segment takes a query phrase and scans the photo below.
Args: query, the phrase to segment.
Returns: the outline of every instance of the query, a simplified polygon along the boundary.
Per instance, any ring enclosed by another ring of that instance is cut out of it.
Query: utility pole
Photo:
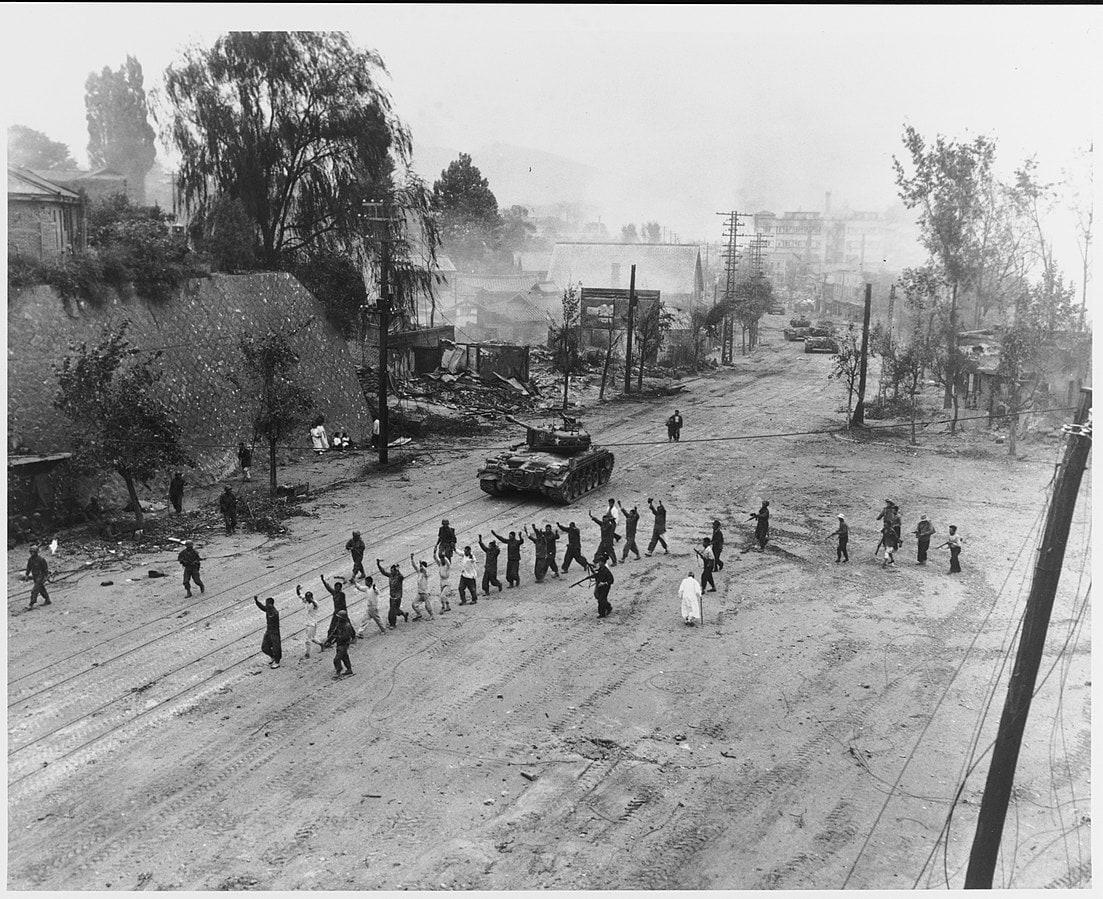
[[[1087,423],[1091,406],[1091,391],[1082,388],[1073,426],[1066,426],[1069,437],[1055,484],[1022,625],[1020,641],[994,746],[965,878],[965,889],[991,889],[1018,757],[1045,645],[1047,629],[1058,584],[1078,493],[1091,446],[1091,426]]]
[[[378,332],[377,415],[380,426],[378,453],[380,466],[388,464],[389,423],[388,408],[389,351],[388,340],[392,307],[390,289],[391,247],[392,236],[391,229],[396,221],[384,201],[370,201],[364,204],[371,211],[362,218],[377,225],[376,231],[379,238],[379,295],[376,308]]]
[[[764,277],[762,251],[766,244],[766,239],[764,235],[757,235],[750,241],[751,257],[752,288],[755,301],[755,309],[759,306],[764,286]],[[752,350],[757,346],[758,338],[758,322],[756,318],[751,324],[750,333],[750,346]]]
[[[732,364],[734,352],[734,324],[731,312],[735,299],[738,264],[741,257],[738,244],[742,219],[749,216],[734,211],[717,213],[725,218],[723,229],[724,248],[721,256],[725,266],[725,285],[723,299],[724,306],[728,311],[721,324],[721,364]]]
[[[864,426],[864,404],[867,374],[869,329],[870,325],[872,284],[867,282],[865,286],[865,299],[864,308],[858,395],[858,399],[851,418],[851,425]]]
[[[633,315],[636,302],[635,287],[636,265],[632,264],[630,272],[630,281],[627,318],[625,373],[625,379],[624,394],[630,393],[631,385],[631,365],[633,342]]]

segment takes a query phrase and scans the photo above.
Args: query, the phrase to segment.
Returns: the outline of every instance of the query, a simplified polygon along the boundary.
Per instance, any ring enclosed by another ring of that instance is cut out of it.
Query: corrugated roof
[[[554,247],[548,273],[548,280],[560,285],[580,283],[587,287],[628,288],[631,265],[636,264],[636,288],[658,290],[664,294],[694,294],[697,290],[700,270],[699,249],[696,244],[642,244],[598,242],[557,242]]]
[[[73,201],[80,201],[80,196],[76,193],[27,169],[20,166],[9,165],[7,171],[7,191],[9,196],[26,196],[59,199]]]

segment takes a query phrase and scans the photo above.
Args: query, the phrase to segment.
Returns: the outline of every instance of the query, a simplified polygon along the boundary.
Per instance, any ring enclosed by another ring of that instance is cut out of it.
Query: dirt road
[[[521,587],[353,646],[354,678],[332,682],[331,652],[299,661],[303,616],[292,592],[298,582],[324,595],[317,574],[348,574],[343,545],[353,527],[364,532],[368,561],[427,557],[441,518],[450,518],[464,543],[533,522],[577,520],[592,555],[598,529],[585,517],[608,497],[592,494],[566,510],[482,495],[472,474],[483,451],[464,446],[318,500],[317,519],[293,519],[293,539],[222,538],[205,548],[208,594],[185,601],[176,578],[130,583],[105,602],[90,583],[57,589],[53,607],[12,618],[9,627],[9,887],[18,889],[141,888],[799,888],[960,886],[987,762],[982,759],[956,804],[949,835],[930,859],[977,736],[979,756],[994,735],[1009,667],[998,677],[1021,612],[1055,449],[1038,446],[1029,464],[851,443],[828,435],[665,444],[662,422],[676,404],[686,419],[684,439],[812,430],[838,423],[839,385],[826,379],[829,357],[804,355],[769,331],[773,343],[732,370],[696,379],[678,402],[610,404],[586,419],[599,442],[614,447],[618,463],[606,493],[642,508],[641,535],[650,531],[647,496],[662,497],[670,510],[671,551],[614,568],[613,616],[599,622],[591,592],[565,578],[534,585],[527,547]],[[1089,884],[1089,622],[1086,607],[1090,496],[1084,485],[1042,673],[1050,672],[1035,700],[997,878],[1016,887]],[[907,541],[893,571],[873,559],[875,516],[886,496],[902,505],[906,532],[925,511],[940,532],[956,522],[968,540],[960,577],[947,575],[945,550],[920,567]],[[705,594],[705,627],[687,628],[679,620],[676,583],[696,566],[690,547],[720,518],[729,540],[717,593]],[[284,667],[272,672],[259,652],[263,621],[252,594],[274,595],[283,614]],[[753,552],[746,513],[770,498],[774,540],[764,553]],[[829,534],[839,511],[852,523],[851,563],[837,566]],[[24,604],[25,586],[9,579],[9,608]],[[992,694],[996,696],[979,736],[976,727]],[[147,566],[177,570],[167,556]]]

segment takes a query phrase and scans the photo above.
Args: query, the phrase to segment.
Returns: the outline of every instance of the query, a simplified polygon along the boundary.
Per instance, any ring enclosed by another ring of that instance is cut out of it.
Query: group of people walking
[[[335,648],[335,679],[353,674],[348,647],[374,627],[383,635],[396,628],[400,617],[406,622],[427,619],[450,612],[458,589],[458,606],[477,604],[479,597],[504,590],[499,575],[499,560],[505,547],[505,589],[520,587],[522,551],[526,542],[533,545],[533,578],[541,584],[550,572],[557,579],[576,563],[587,575],[571,587],[593,581],[599,619],[608,616],[613,609],[608,596],[615,579],[609,568],[618,564],[616,543],[623,541],[620,562],[625,562],[630,554],[641,557],[636,541],[640,513],[635,506],[628,510],[613,498],[601,518],[589,515],[601,527],[598,547],[590,561],[583,552],[581,531],[576,522],[523,525],[520,532],[511,529],[506,536],[491,529],[489,540],[479,533],[475,539],[483,556],[482,573],[471,544],[459,549],[456,532],[447,519],[442,520],[432,552],[439,608],[435,614],[431,600],[429,561],[409,556],[409,567],[376,559],[376,568],[386,585],[377,586],[376,580],[363,565],[367,547],[360,531],[354,531],[345,545],[353,565],[349,579],[335,579],[332,585],[322,576],[321,581],[334,603],[325,638],[318,636],[320,609],[311,591],[295,590],[306,610],[307,624],[304,640],[304,658],[309,658],[313,649]],[[279,612],[271,596],[262,603],[258,595],[253,601],[267,618],[261,651],[270,658],[269,667],[279,668],[282,657]],[[647,499],[654,520],[647,555],[652,555],[658,544],[669,554],[665,539],[667,511],[661,500]],[[201,560],[190,541],[178,557],[183,568],[188,597],[192,581],[203,590],[199,574]],[[364,595],[364,610],[358,623],[354,625],[348,615],[347,585]],[[415,596],[409,612],[403,608],[407,578],[415,578]],[[385,589],[388,601],[385,627],[380,612],[380,596]],[[557,541],[565,534],[566,548],[560,563],[557,557]],[[453,567],[458,568],[458,585],[453,587]],[[623,535],[617,531],[623,518]]]
[[[875,519],[880,522],[880,539],[873,554],[876,558],[883,546],[882,567],[895,566],[895,554],[902,544],[902,519],[899,506],[890,499],[886,499],[884,507]],[[921,514],[915,530],[911,532],[916,538],[917,547],[916,564],[926,565],[932,539],[937,532],[926,514]],[[947,539],[935,549],[949,548],[949,574],[961,573],[960,555],[964,539],[958,532],[957,525],[950,525]],[[837,528],[826,539],[837,538],[836,564],[849,562],[849,527],[843,514],[839,514]]]

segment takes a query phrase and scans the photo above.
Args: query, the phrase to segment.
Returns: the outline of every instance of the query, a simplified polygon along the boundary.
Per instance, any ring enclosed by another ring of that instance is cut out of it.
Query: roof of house
[[[489,312],[493,312],[502,315],[507,315],[517,321],[546,321],[545,311],[533,300],[533,296],[529,293],[518,291],[494,291],[480,290],[474,297],[473,303]]]
[[[53,199],[71,202],[80,202],[80,195],[21,166],[9,165],[7,171],[7,191],[9,198],[22,199]]]
[[[598,242],[557,242],[554,247],[547,279],[560,285],[579,283],[587,287],[629,288],[630,267],[636,264],[636,287],[640,289],[657,290],[665,294],[694,294],[700,287],[701,272],[699,247],[695,244],[653,244]],[[617,277],[614,276],[614,266],[618,266]]]

